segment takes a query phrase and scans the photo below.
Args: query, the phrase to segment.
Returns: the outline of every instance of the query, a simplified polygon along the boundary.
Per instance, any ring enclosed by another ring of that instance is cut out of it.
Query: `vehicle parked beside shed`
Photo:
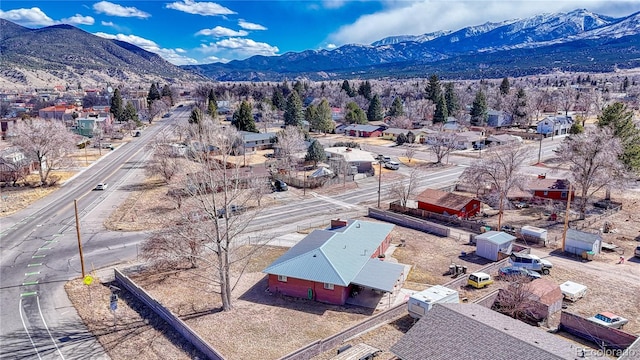
[[[533,243],[547,245],[547,230],[540,228],[526,225],[522,226],[519,232],[519,237],[523,240],[528,243]]]

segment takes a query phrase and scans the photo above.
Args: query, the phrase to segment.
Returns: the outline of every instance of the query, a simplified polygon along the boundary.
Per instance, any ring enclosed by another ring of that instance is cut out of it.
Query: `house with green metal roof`
[[[330,228],[322,230],[315,230],[262,271],[268,275],[269,292],[327,303],[339,305],[345,304],[354,286],[368,288],[384,292],[392,292],[405,271],[403,265],[383,261],[378,256],[386,251],[391,241],[390,235],[394,225],[385,223],[356,220],[344,221],[332,219]]]

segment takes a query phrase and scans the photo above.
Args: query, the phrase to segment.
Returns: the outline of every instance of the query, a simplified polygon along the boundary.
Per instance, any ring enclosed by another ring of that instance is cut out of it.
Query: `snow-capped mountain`
[[[639,66],[640,12],[621,18],[614,18],[593,13],[585,9],[579,9],[566,13],[542,14],[524,19],[514,19],[468,27],[455,31],[444,30],[416,36],[410,35],[389,37],[368,45],[348,44],[333,50],[311,50],[271,57],[257,56],[241,61],[233,61],[227,64],[211,64],[184,67],[216,79],[272,80],[303,75],[308,77],[389,76],[422,72],[434,66],[438,73],[449,72],[453,74],[470,71],[474,64],[482,64],[483,69],[492,68],[496,71],[509,72],[512,67],[524,73],[542,72],[560,64],[574,71],[580,60],[574,56],[588,48],[589,58],[599,60],[579,65],[584,69],[596,68],[600,71],[616,67]],[[523,49],[527,49],[527,55],[522,54]]]

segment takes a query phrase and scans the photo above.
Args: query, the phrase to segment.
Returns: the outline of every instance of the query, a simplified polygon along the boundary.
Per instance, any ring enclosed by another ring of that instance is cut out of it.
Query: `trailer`
[[[522,239],[528,242],[535,242],[535,243],[547,245],[547,230],[540,228],[526,225],[521,227],[519,234]]]
[[[422,317],[428,311],[437,303],[460,303],[458,291],[439,285],[434,286],[411,295],[408,301],[408,311],[411,316],[412,317],[417,319]]]
[[[564,299],[574,302],[580,299],[585,296],[588,289],[587,286],[577,283],[570,281],[566,281],[560,285],[561,291],[563,295]]]

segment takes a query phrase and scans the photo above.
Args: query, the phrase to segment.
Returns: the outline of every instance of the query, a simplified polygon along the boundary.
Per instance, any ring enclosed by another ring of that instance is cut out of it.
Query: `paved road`
[[[81,276],[75,222],[74,200],[77,200],[85,259],[92,259],[85,264],[86,271],[119,262],[123,259],[135,257],[135,243],[141,240],[140,234],[130,233],[109,233],[103,231],[101,220],[126,197],[127,193],[110,197],[117,188],[126,188],[127,184],[137,181],[148,153],[144,145],[174,119],[165,119],[145,132],[142,136],[120,146],[73,179],[67,182],[62,188],[24,210],[3,219],[0,235],[0,273],[2,277],[0,288],[0,318],[0,359],[90,359],[107,358],[102,348],[82,323],[67,297],[63,287],[67,281]],[[110,184],[106,191],[92,191],[96,184],[105,181]],[[175,117],[188,117],[187,109],[175,113]],[[96,304],[96,306],[107,306],[110,304]]]

